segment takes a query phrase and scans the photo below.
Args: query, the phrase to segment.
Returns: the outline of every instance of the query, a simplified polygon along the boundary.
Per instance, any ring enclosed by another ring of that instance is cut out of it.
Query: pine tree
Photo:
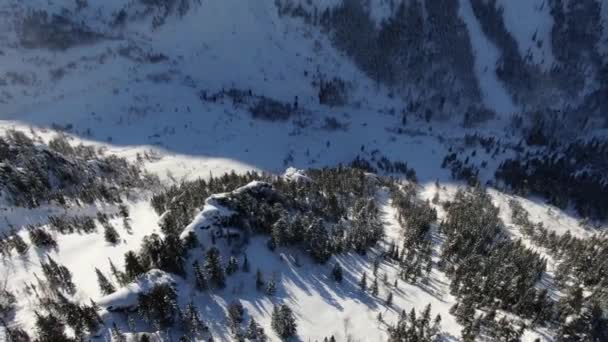
[[[245,253],[242,267],[242,271],[248,273],[250,270],[250,268],[247,255]]]
[[[255,279],[256,289],[259,291],[261,291],[265,284],[262,273],[260,269],[257,269]]]
[[[131,224],[130,222],[131,220],[129,216],[129,209],[126,205],[122,204],[119,207],[120,212],[120,216],[122,216],[122,223],[127,233],[132,234],[133,232],[131,228]]]
[[[433,324],[430,331],[430,335],[433,336],[437,336],[441,330],[441,321],[442,319],[440,314],[437,314],[433,322]]]
[[[95,268],[96,276],[97,274],[98,283],[100,290],[103,295],[108,295],[116,291],[116,290],[114,286],[105,276],[98,268]]]
[[[466,321],[464,325],[464,327],[461,331],[461,336],[464,342],[474,342],[479,334],[480,332],[480,321],[476,319],[471,319],[467,321]]]
[[[32,227],[28,228],[30,240],[36,247],[43,248],[50,248],[57,249],[57,243],[54,237],[48,232],[42,228],[38,227]]]
[[[393,297],[393,293],[391,292],[389,292],[387,296],[386,303],[386,305],[390,307],[391,306],[392,306]]]
[[[118,284],[122,286],[126,285],[128,282],[126,281],[124,273],[118,270],[111,260],[111,259],[108,258],[108,259],[110,266],[111,272]]]
[[[324,226],[320,219],[316,219],[310,226],[306,232],[305,240],[307,244],[307,249],[309,253],[316,262],[320,263],[324,263],[328,260],[332,253],[330,244],[329,243],[329,237],[327,231]]]
[[[123,218],[123,226],[125,230],[128,234],[132,234],[133,233],[131,224],[130,223],[130,219],[128,218]]]
[[[203,269],[200,265],[198,261],[195,261],[193,265],[195,278],[195,283],[197,290],[202,291],[204,291],[208,289],[208,285],[206,277]]]
[[[205,269],[211,283],[213,283],[216,287],[221,288],[225,288],[225,276],[224,271],[221,265],[221,260],[220,251],[216,247],[212,247],[207,251],[205,263]]]
[[[367,276],[365,272],[362,275],[361,279],[359,283],[361,290],[365,291],[367,288]]]
[[[232,274],[238,270],[238,261],[235,256],[231,256],[226,267],[226,273],[227,275],[231,275]]]
[[[190,338],[196,338],[198,335],[207,330],[205,323],[201,319],[197,309],[193,302],[191,300],[181,314],[181,324],[182,328]]]
[[[409,324],[411,328],[416,329],[417,325],[417,320],[415,308],[412,308],[409,313],[408,318]]]
[[[267,295],[272,296],[276,293],[276,284],[274,280],[275,279],[270,279],[266,285],[266,289],[265,291]]]
[[[24,255],[28,252],[29,247],[17,232],[13,231],[11,233],[11,240],[10,238],[11,243],[16,250],[19,255]]]
[[[142,265],[139,258],[133,251],[130,251],[125,254],[125,277],[127,282],[131,282],[141,275],[147,271]]]
[[[230,303],[228,307],[228,324],[232,333],[235,337],[239,337],[241,335],[241,331],[240,326],[243,321],[244,313],[244,308],[242,304],[238,301],[233,301],[235,302]]]
[[[288,240],[287,234],[288,224],[286,217],[281,217],[273,224],[271,232],[271,240],[274,242],[275,246],[280,246],[285,245]]]
[[[332,271],[332,277],[334,280],[335,281],[339,283],[342,282],[343,278],[343,273],[341,265],[338,263],[336,263],[333,268]]]
[[[429,332],[431,329],[431,305],[429,302],[425,308],[419,320],[419,327],[422,331]]]
[[[4,328],[5,334],[6,342],[30,342],[31,338],[30,337],[26,331],[18,327],[10,327],[6,325],[8,324],[1,319],[0,318],[0,323],[3,328]]]
[[[125,218],[129,218],[130,217],[129,210],[127,206],[123,204],[122,204],[120,205],[119,206],[119,212],[121,216],[121,217]]]
[[[138,296],[138,304],[137,309],[140,316],[146,321],[153,324],[157,328],[165,328],[171,326],[174,322],[175,316],[179,314],[179,309],[177,303],[177,294],[174,288],[168,284],[159,284],[161,285],[156,285],[147,293],[140,293]]]
[[[276,303],[273,307],[273,309],[271,317],[271,326],[274,331],[281,337],[280,331],[281,333],[283,330],[282,320],[281,317],[280,308]]]
[[[73,340],[66,335],[65,330],[65,325],[55,316],[51,314],[44,316],[36,312],[36,326],[37,342],[73,342]]]
[[[55,260],[48,256],[48,263],[42,263],[42,269],[45,276],[50,286],[54,289],[61,289],[65,290],[68,294],[74,294],[76,291],[76,287],[72,281],[72,275],[68,268],[62,265],[59,265]]]
[[[291,308],[285,304],[284,304],[279,307],[275,305],[272,315],[271,324],[273,329],[282,339],[286,339],[295,335],[297,331],[297,324]]]
[[[248,325],[245,337],[250,340],[253,341],[259,342],[263,342],[267,341],[267,337],[263,328],[252,318],[251,318]]]
[[[111,331],[112,339],[113,342],[127,342],[127,339],[115,323],[113,323]]]
[[[373,274],[376,278],[378,270],[379,266],[379,258],[375,258],[373,262]]]
[[[377,296],[379,292],[378,283],[377,278],[375,277],[372,284],[371,288],[370,288],[372,295]]]
[[[108,223],[103,225],[104,229],[104,235],[105,241],[112,244],[116,244],[119,242],[120,238],[119,234],[111,224]]]

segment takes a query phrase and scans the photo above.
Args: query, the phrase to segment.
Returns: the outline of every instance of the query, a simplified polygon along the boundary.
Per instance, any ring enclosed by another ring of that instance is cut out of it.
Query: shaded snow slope
[[[529,56],[532,63],[539,65],[547,71],[554,65],[555,59],[552,52],[551,41],[551,32],[553,25],[553,19],[550,13],[550,7],[545,0],[498,0],[496,5],[503,9],[503,16],[506,28],[517,42],[520,55],[525,57]]]
[[[471,5],[470,0],[460,0],[460,4],[459,13],[466,25],[468,29],[475,58],[475,71],[480,84],[480,88],[485,105],[492,108],[504,118],[508,118],[513,114],[519,112],[519,108],[517,108],[504,86],[499,80],[495,71],[496,65],[500,58],[500,53],[496,46],[485,36],[478,21],[473,12]]]

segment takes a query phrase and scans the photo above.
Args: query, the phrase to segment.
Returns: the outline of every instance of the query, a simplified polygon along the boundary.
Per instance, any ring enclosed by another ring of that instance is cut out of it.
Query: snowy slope
[[[498,79],[495,72],[495,68],[500,57],[500,53],[496,47],[483,33],[481,27],[472,10],[470,0],[460,0],[459,14],[467,26],[471,40],[475,57],[475,70],[480,86],[484,103],[490,108],[494,108],[503,118],[507,118],[521,110],[516,107],[507,91]]]
[[[551,15],[549,7],[544,0],[532,1],[517,0],[519,1],[499,0],[496,5],[503,8],[503,16],[507,29],[517,41],[520,55],[531,57],[531,62],[541,66],[548,70],[552,67],[555,61],[551,48],[551,32],[553,25],[553,19]]]

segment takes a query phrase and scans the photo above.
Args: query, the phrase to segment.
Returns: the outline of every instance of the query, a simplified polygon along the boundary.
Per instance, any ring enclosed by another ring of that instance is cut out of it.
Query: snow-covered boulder
[[[289,167],[285,172],[282,177],[286,180],[296,182],[296,183],[301,182],[309,182],[312,180],[306,175],[304,170],[297,169],[293,167]]]
[[[156,269],[152,269],[139,277],[136,281],[121,288],[111,294],[101,298],[98,302],[100,306],[104,307],[109,311],[129,311],[133,310],[137,307],[139,295],[148,293],[157,285],[168,284],[175,286],[175,280],[172,275],[163,271]]]

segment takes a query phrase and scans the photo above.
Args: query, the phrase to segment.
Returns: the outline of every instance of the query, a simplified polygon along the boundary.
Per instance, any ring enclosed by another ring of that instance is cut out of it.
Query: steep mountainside
[[[313,1],[291,0],[5,0],[0,3],[0,338],[10,341],[258,341],[273,340],[312,341],[533,341],[602,341],[608,338],[608,243],[605,231],[608,214],[608,5],[598,0],[325,0]]]

